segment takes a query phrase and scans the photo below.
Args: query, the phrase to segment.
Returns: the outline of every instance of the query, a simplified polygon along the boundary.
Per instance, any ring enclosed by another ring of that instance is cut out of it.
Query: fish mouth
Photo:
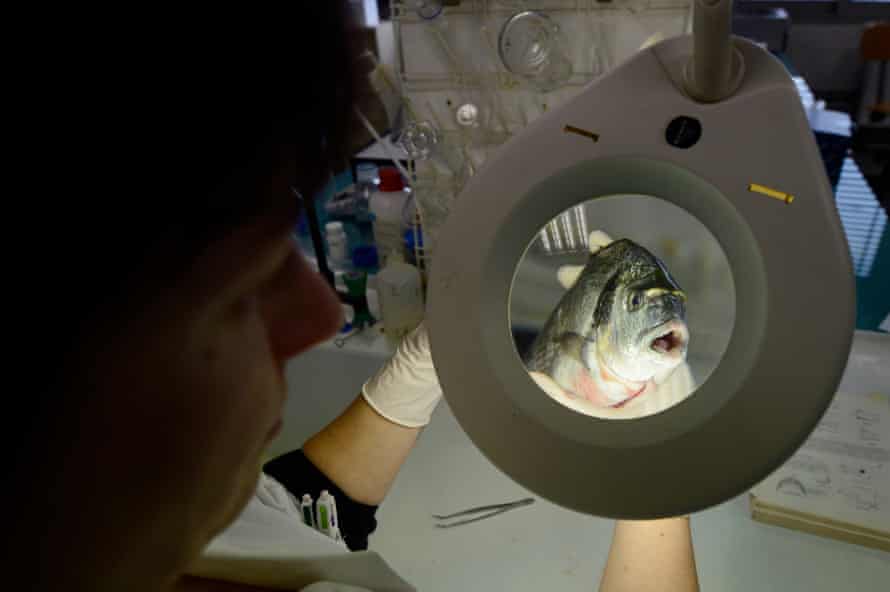
[[[651,330],[647,334],[644,342],[648,342],[648,348],[653,352],[661,356],[678,357],[685,355],[689,339],[689,333],[686,324],[679,320],[675,319],[662,324]]]

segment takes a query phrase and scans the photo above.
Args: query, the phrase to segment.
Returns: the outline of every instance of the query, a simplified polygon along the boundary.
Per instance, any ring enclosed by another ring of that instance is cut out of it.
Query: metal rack
[[[396,45],[397,71],[393,83],[402,100],[405,126],[401,130],[416,134],[419,123],[430,148],[411,162],[413,188],[423,225],[425,248],[418,248],[417,260],[429,264],[438,232],[466,181],[497,153],[498,147],[543,113],[576,95],[584,85],[620,64],[647,43],[688,32],[691,26],[691,6],[688,0],[545,0],[530,2],[519,0],[466,0],[446,2],[433,18],[422,18],[419,9],[429,10],[431,3],[414,0],[393,0],[391,4]],[[530,10],[552,22],[555,52],[571,65],[569,75],[553,88],[542,88],[535,81],[508,68],[500,51],[506,24],[516,15]],[[569,211],[565,219],[552,222],[546,231],[552,244],[583,244],[585,240],[575,222],[576,217]]]

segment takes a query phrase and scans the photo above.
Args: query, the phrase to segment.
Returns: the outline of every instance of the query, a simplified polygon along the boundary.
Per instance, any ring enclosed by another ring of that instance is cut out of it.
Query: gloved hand
[[[442,396],[442,392],[431,358],[428,335],[423,322],[417,328],[403,338],[394,355],[380,370],[363,385],[362,394],[366,402],[379,414],[390,421],[403,426],[415,428],[427,425],[435,408]]]

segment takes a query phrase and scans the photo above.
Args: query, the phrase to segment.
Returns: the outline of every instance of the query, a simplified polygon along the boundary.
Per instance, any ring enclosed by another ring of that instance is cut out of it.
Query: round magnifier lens
[[[656,414],[681,402],[703,384],[718,365],[729,342],[735,319],[735,292],[729,263],[718,241],[696,217],[668,202],[648,195],[608,196],[584,202],[558,215],[536,234],[517,266],[510,294],[510,322],[517,353],[529,374],[546,395],[576,412],[607,419],[631,419]]]

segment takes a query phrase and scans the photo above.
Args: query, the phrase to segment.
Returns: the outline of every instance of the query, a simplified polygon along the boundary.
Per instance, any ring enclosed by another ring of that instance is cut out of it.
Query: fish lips
[[[689,340],[689,331],[685,322],[679,318],[674,318],[660,324],[644,333],[642,337],[643,351],[656,356],[666,364],[677,364],[684,360],[687,352]]]

